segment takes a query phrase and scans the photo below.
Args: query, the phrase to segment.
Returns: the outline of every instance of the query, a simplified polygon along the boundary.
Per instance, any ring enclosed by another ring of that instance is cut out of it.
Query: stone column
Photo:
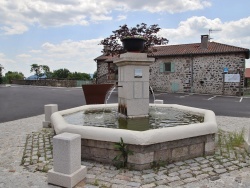
[[[50,119],[50,118],[53,113],[58,111],[58,105],[56,104],[46,104],[48,105],[44,105],[45,121],[43,121],[43,128],[47,128],[50,127],[51,122]]]
[[[244,140],[245,140],[245,141],[244,145],[247,152],[250,153],[250,130],[248,130],[248,134]]]
[[[119,59],[113,62],[118,66],[118,111],[124,115],[129,118],[142,117],[147,117],[149,109],[149,65],[153,63],[156,60],[153,58],[147,58],[147,53],[133,53],[129,52],[124,54],[121,54]]]
[[[87,171],[86,167],[81,165],[81,136],[77,134],[67,133],[63,133],[58,135],[54,136],[53,141],[53,169],[51,169],[48,173],[48,183],[61,186],[64,187],[71,188],[73,187],[82,180],[86,177]]]

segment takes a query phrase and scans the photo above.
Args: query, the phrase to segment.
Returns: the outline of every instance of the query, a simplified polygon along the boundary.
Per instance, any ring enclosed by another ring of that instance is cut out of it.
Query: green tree
[[[23,73],[19,72],[16,72],[8,71],[5,75],[4,79],[6,83],[11,83],[12,80],[23,80],[24,78],[24,77]]]
[[[54,70],[52,76],[54,78],[64,79],[68,78],[68,77],[70,73],[70,71],[69,70],[65,68],[66,69],[62,69]]]
[[[35,75],[38,77],[40,77],[45,74],[45,75],[50,72],[50,68],[46,65],[44,65],[32,64],[31,67],[30,72],[35,72]]]
[[[68,77],[69,79],[82,80],[90,80],[91,78],[89,74],[85,73],[75,72],[71,72],[73,73],[69,73]]]
[[[93,79],[97,78],[97,71],[95,71],[93,75]]]

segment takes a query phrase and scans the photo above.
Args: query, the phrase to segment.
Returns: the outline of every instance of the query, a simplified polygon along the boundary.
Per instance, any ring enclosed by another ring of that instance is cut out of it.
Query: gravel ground
[[[33,132],[38,132],[42,130],[42,122],[44,119],[44,115],[37,116],[3,123],[0,123],[0,143],[1,141],[0,150],[0,188],[15,188],[13,187],[25,188],[29,187],[36,188],[57,187],[47,184],[47,173],[32,170],[32,169],[25,166],[20,166],[22,157],[24,152],[24,146],[26,142],[27,135]],[[249,169],[250,162],[244,167],[229,172],[221,173],[219,177],[203,176],[203,178],[197,179],[184,179],[187,181],[173,181],[165,185],[156,185],[154,181],[146,183],[140,183],[130,182],[126,185],[122,185],[115,183],[114,184],[106,182],[106,186],[114,188],[117,187],[155,187],[159,188],[168,187],[199,187],[203,188],[214,187],[250,187],[250,167]],[[219,116],[217,118],[218,127],[224,131],[240,131],[242,128],[249,129],[250,122],[250,118],[227,117]],[[87,182],[96,175],[93,171],[94,168],[95,173],[101,172],[107,167],[105,165],[86,163],[88,170]],[[77,187],[87,187],[89,188],[102,187],[94,182],[90,183],[86,183],[81,182]],[[124,173],[122,174],[117,174],[109,181],[124,182],[125,180],[116,180],[115,177],[120,178],[129,178]],[[142,172],[138,178],[144,178],[150,176],[157,178],[161,176],[156,176],[148,171],[149,172]],[[104,178],[104,174],[100,174],[102,180]],[[105,170],[105,175],[107,175],[109,170]],[[110,172],[117,172],[111,169],[110,168]],[[138,173],[137,171],[132,173]],[[178,171],[179,175],[180,171]]]

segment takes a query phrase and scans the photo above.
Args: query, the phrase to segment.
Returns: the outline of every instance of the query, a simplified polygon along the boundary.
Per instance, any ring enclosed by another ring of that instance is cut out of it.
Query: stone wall
[[[43,86],[61,87],[78,87],[77,84],[77,80],[50,80],[46,79],[48,80],[12,80],[12,84],[24,85],[28,85]]]
[[[238,55],[232,54],[230,55],[215,55],[191,57],[184,57],[162,58],[158,58],[156,62],[150,67],[150,84],[156,91],[175,92],[191,92],[198,93],[215,94],[219,94],[232,95],[237,95],[239,91],[239,84],[242,89],[244,85],[244,76],[243,72],[245,63],[245,59],[244,54]],[[223,70],[226,66],[229,70],[229,74],[230,73],[235,75],[240,67],[241,73],[241,83],[224,83],[223,87]],[[175,72],[160,72],[160,64],[165,62],[173,62],[175,65]],[[192,81],[193,83],[193,90],[192,87]],[[191,74],[193,69],[193,75]]]
[[[184,139],[180,140],[171,141],[149,145],[132,145],[128,144],[128,149],[133,151],[134,155],[129,155],[128,160],[128,167],[132,169],[138,170],[147,169],[151,168],[152,163],[155,162],[163,161],[167,163],[189,159],[206,155],[210,155],[214,154],[214,147],[215,137],[214,133],[209,135],[206,135],[189,138]],[[99,140],[82,139],[81,156],[83,160],[92,160],[104,163],[114,164],[114,160],[115,156],[119,154],[119,151],[114,149],[114,142],[97,141]]]
[[[191,56],[175,57],[167,57],[169,58],[159,57],[157,58],[156,62],[150,65],[150,84],[155,91],[172,92],[188,92],[208,94],[215,94],[220,95],[224,93],[226,95],[238,95],[240,89],[239,87],[243,88],[244,84],[244,78],[245,54],[223,54],[221,55],[208,55],[189,57]],[[240,68],[241,72],[241,83],[223,83],[223,69],[227,67],[229,69],[229,73],[233,74],[237,74],[237,69]],[[160,72],[160,64],[165,62],[173,62],[175,65],[175,72]],[[102,62],[98,62],[98,78],[108,73],[108,63]]]
[[[100,62],[97,62],[97,84],[108,83],[110,83],[108,79],[108,63],[104,62],[100,61],[102,62],[98,61]]]

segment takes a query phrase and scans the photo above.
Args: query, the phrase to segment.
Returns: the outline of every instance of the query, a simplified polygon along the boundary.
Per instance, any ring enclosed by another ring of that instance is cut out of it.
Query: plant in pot
[[[151,47],[155,45],[164,45],[168,43],[168,40],[165,38],[157,36],[157,33],[160,31],[160,27],[156,24],[147,27],[147,24],[143,23],[139,24],[138,23],[135,27],[129,28],[126,24],[122,26],[118,29],[114,31],[113,32],[112,30],[113,34],[101,41],[100,44],[105,46],[105,47],[102,52],[107,55],[112,55],[112,56],[127,52],[142,52],[146,53],[150,52],[150,47]],[[121,40],[122,44],[120,42]]]

